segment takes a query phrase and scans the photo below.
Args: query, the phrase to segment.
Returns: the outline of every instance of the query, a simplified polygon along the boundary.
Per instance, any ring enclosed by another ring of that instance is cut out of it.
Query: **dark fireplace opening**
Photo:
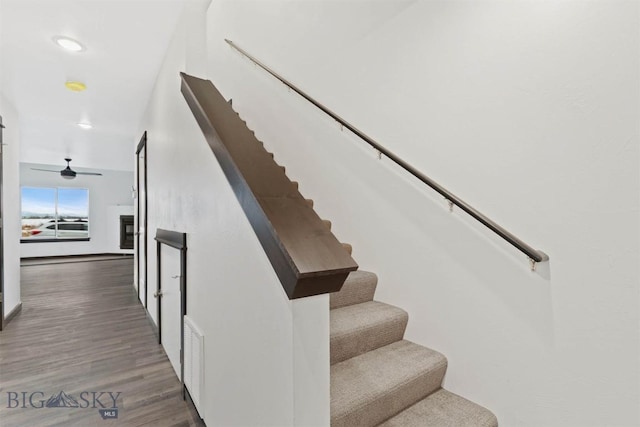
[[[134,249],[134,215],[120,215],[120,249]]]

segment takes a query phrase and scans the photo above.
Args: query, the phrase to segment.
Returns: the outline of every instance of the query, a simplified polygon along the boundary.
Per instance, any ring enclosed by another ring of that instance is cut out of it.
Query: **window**
[[[89,240],[89,189],[73,188],[54,188],[22,187],[21,192],[22,224],[22,241],[27,242],[69,240]]]

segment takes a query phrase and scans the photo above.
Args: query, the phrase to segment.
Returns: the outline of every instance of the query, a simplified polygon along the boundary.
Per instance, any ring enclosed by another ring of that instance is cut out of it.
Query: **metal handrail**
[[[449,202],[450,206],[457,206],[508,242],[522,252],[526,254],[533,263],[546,261],[550,258],[543,252],[532,247],[499,225],[430,178],[425,175],[371,138],[363,132],[323,105],[241,48],[231,40],[225,39],[226,43],[256,64],[332,118],[385,156],[440,194]]]

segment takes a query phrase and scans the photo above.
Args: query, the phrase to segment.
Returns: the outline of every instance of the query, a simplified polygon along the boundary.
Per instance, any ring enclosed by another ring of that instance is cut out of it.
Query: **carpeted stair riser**
[[[339,292],[330,294],[330,308],[332,309],[361,303],[373,300],[378,280],[376,275],[370,272],[358,270],[350,273],[342,288]]]
[[[440,388],[447,364],[445,357],[439,353],[408,341],[402,340],[331,366],[331,427],[373,427],[417,402]]]
[[[395,342],[402,339],[408,322],[408,314],[403,310],[396,307],[375,301],[370,301],[330,310],[330,363],[334,364]]]

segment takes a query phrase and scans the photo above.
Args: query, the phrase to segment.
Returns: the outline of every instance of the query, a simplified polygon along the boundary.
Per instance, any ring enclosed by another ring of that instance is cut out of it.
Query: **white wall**
[[[114,253],[132,253],[132,250],[120,250],[119,245],[119,240],[114,244],[112,233],[119,239],[119,231],[113,229],[114,214],[113,206],[121,206],[131,212],[133,203],[132,197],[133,173],[125,171],[101,170],[91,170],[100,172],[104,176],[86,176],[78,175],[74,180],[66,180],[55,174],[31,170],[32,167],[47,169],[63,168],[59,165],[47,165],[27,163],[20,163],[20,185],[32,187],[54,187],[85,188],[89,190],[89,213],[90,241],[24,243],[20,243],[20,257],[29,257],[58,256],[68,255]],[[18,205],[21,198],[17,197]],[[83,168],[73,168],[79,170]]]
[[[289,301],[212,152],[180,92],[179,71],[200,75],[206,69],[205,46],[206,2],[187,4],[165,58],[139,132],[148,131],[147,150],[148,156],[149,250],[148,281],[151,293],[155,289],[157,264],[154,238],[157,227],[187,233],[187,295],[188,315],[204,334],[205,374],[204,419],[208,425],[241,426],[253,425],[274,426],[290,426],[302,419],[308,425],[323,425],[328,418],[329,393],[328,370],[328,297],[322,296],[306,300],[306,310],[297,310],[299,303]],[[313,388],[318,404],[307,414],[301,413],[305,404],[305,388]],[[156,322],[156,299],[150,297],[147,310]]]
[[[6,317],[21,301],[20,284],[20,262],[19,257],[20,249],[19,244],[20,234],[19,181],[19,148],[20,142],[18,114],[1,92],[0,95],[0,111],[5,129],[3,129],[3,156],[2,178],[3,184],[3,199],[2,226],[4,235],[3,250],[4,288],[4,313]]]
[[[639,207],[638,2],[623,1],[477,1],[353,2],[215,1],[209,11],[209,43],[211,78],[274,155],[306,197],[315,199],[318,212],[332,221],[337,237],[354,245],[354,256],[362,268],[380,274],[377,299],[401,306],[410,313],[407,338],[445,353],[450,363],[444,386],[494,410],[503,426],[634,426],[639,424]],[[224,44],[224,37],[234,41],[484,213],[551,257],[538,273],[529,272],[526,258],[458,210],[451,215],[444,200],[351,136],[333,122]]]

